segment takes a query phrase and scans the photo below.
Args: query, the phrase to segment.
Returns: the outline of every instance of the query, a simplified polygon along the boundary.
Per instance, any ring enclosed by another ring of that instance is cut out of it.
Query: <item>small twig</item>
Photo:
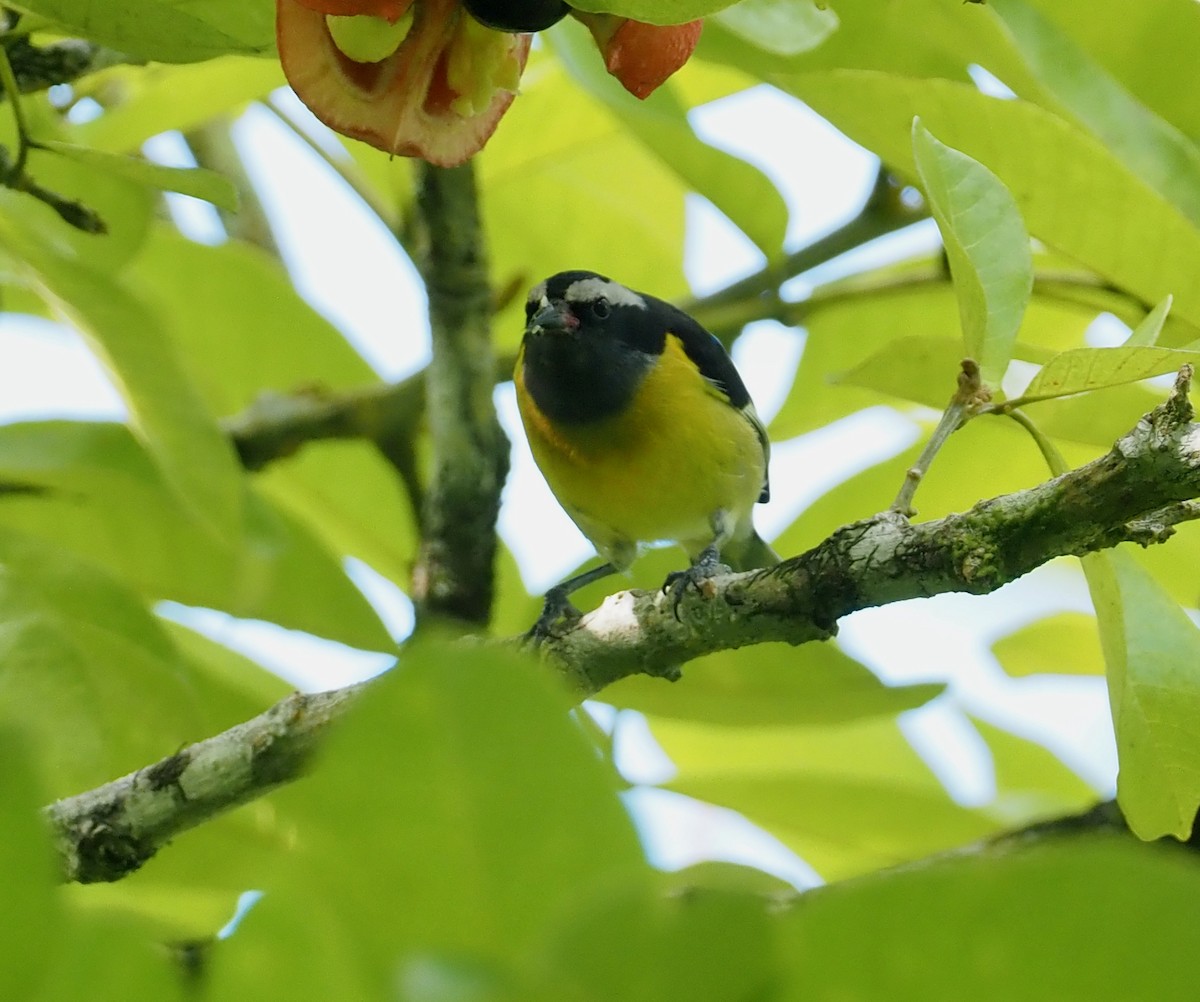
[[[780,285],[863,245],[926,218],[929,213],[922,207],[909,205],[901,196],[903,186],[884,168],[877,173],[872,189],[859,212],[845,224],[801,247],[786,257],[782,264],[769,266],[708,295],[679,304],[726,344],[750,321],[774,317],[782,320],[782,312],[794,305],[782,302],[777,294]]]
[[[49,206],[67,223],[77,229],[90,234],[103,234],[107,232],[107,227],[104,221],[94,210],[77,200],[67,198],[41,186],[26,174],[11,177],[11,168],[5,149],[0,146],[0,178],[9,177],[7,181],[0,181],[13,190],[28,194]]]
[[[5,46],[0,43],[0,84],[6,97],[12,108],[17,141],[17,150],[15,158],[8,170],[4,183],[9,186],[15,186],[16,182],[24,176],[30,146],[26,121],[22,104],[20,100],[20,93]]]
[[[7,187],[30,195],[48,205],[68,224],[84,232],[103,235],[107,230],[105,223],[94,211],[79,201],[67,198],[41,186],[26,174],[29,151],[40,146],[30,137],[18,86],[6,45],[0,42],[0,90],[11,105],[17,142],[16,154],[10,163],[6,150],[0,147],[0,183]]]
[[[972,416],[986,391],[982,384],[977,363],[970,358],[962,360],[957,389],[929,440],[916,461],[906,472],[905,480],[889,510],[908,518],[915,514],[912,504],[916,491],[936,456],[949,438],[956,431]]]

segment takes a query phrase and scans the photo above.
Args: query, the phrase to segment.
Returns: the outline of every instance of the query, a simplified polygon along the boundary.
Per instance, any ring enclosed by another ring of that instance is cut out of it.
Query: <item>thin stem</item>
[[[977,363],[970,359],[964,359],[958,381],[958,387],[933,433],[915,463],[906,472],[905,480],[889,510],[908,518],[916,514],[911,505],[916,491],[938,453],[953,433],[969,420],[978,404],[983,390]]]
[[[28,157],[29,143],[26,119],[20,99],[20,91],[5,46],[0,43],[0,80],[4,93],[12,108],[17,139],[17,152],[5,182],[11,184],[23,176]]]
[[[705,297],[681,304],[684,309],[720,338],[737,333],[745,323],[770,316],[786,305],[778,297],[778,289],[781,284],[876,239],[926,218],[928,214],[924,208],[911,206],[902,197],[902,186],[882,167],[877,175],[872,189],[859,212],[845,224],[793,252],[779,265],[771,265]],[[758,306],[757,315],[746,317],[747,307]]]
[[[1058,476],[1068,472],[1069,468],[1064,458],[1054,445],[1049,439],[1023,411],[1007,408],[995,413],[1001,413],[1015,421],[1031,436],[1038,447],[1053,475]]]

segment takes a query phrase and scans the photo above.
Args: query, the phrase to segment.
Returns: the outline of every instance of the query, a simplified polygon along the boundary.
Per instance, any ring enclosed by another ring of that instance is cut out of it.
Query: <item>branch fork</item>
[[[1130,541],[1145,546],[1167,539],[1177,523],[1200,518],[1200,434],[1188,396],[1193,370],[1183,367],[1168,400],[1147,415],[1104,456],[1035,487],[978,503],[969,511],[918,525],[894,509],[840,528],[818,546],[769,569],[717,576],[706,594],[688,590],[680,603],[680,618],[659,592],[624,591],[611,596],[560,636],[548,638],[538,647],[541,657],[566,676],[582,699],[633,673],[679,678],[681,664],[707,653],[769,641],[798,644],[832,637],[840,618],[863,608],[947,592],[988,593],[1057,556],[1086,554]],[[362,684],[327,693],[293,694],[260,716],[107,785],[54,803],[43,812],[54,836],[64,878],[75,881],[117,880],[138,868],[175,835],[301,776],[327,728],[364,688]]]

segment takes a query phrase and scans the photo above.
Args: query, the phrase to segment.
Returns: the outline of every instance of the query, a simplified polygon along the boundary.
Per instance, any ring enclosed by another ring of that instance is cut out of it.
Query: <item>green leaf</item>
[[[819,287],[808,302],[803,319],[806,337],[796,376],[786,401],[771,423],[772,438],[778,441],[823,425],[852,412],[896,398],[913,400],[941,410],[949,399],[963,353],[957,302],[942,265],[923,256],[858,274]],[[1041,294],[1036,285],[1013,356],[1041,364],[1051,354],[1079,344],[1100,307],[1061,298],[1048,289]],[[1038,269],[1061,270],[1061,263],[1038,254]],[[905,342],[903,347],[890,347],[895,342]]]
[[[992,754],[997,795],[987,808],[989,814],[1008,826],[1018,827],[1043,818],[1057,818],[1082,812],[1094,806],[1098,799],[1098,793],[1046,747],[973,716],[971,721]]]
[[[13,918],[0,941],[0,997],[11,999],[42,999],[39,987],[61,957],[63,922],[55,885],[59,876],[54,872],[52,850],[37,811],[48,801],[36,778],[25,736],[33,731],[20,721],[6,720],[0,727],[0,758],[4,763],[4,780],[0,785],[0,829],[5,833],[0,842],[0,866],[5,874],[5,906]],[[0,672],[0,691],[6,689]]]
[[[1126,836],[1077,833],[1069,837],[947,857],[934,862],[811,892],[783,918],[779,949],[787,965],[780,1002],[809,1002],[814,999],[985,999],[989,1000],[1172,999],[1187,997],[1194,971],[1190,961],[1195,928],[1190,921],[1200,889],[1200,874],[1190,854],[1160,846],[1144,846]]]
[[[332,997],[385,998],[399,970],[417,962],[477,968],[485,984],[504,979],[509,966],[534,951],[570,914],[622,887],[647,885],[649,873],[631,821],[618,799],[615,778],[569,718],[567,699],[542,667],[496,650],[418,641],[407,647],[401,665],[374,685],[324,750],[320,768],[305,783],[280,791],[275,802],[296,827],[296,851],[280,860],[277,875],[268,881],[262,919],[271,921],[266,942],[279,951],[287,940],[308,945],[305,955],[286,950],[287,962],[317,985],[329,980],[326,959],[342,954],[342,977],[358,978],[373,988]],[[215,996],[229,996],[230,971],[246,986],[263,947],[250,925],[230,942],[223,973],[215,970]],[[302,907],[317,894],[327,903],[320,909]]]
[[[15,7],[56,21],[69,34],[81,36],[130,56],[165,62],[192,62],[230,53],[267,53],[274,47],[273,6],[266,0],[24,0]]]
[[[666,84],[642,102],[633,97],[606,73],[586,30],[580,24],[563,22],[548,33],[556,52],[572,75],[588,93],[614,113],[625,128],[688,185],[719,209],[773,262],[781,255],[789,217],[786,203],[769,178],[756,167],[699,139],[688,122],[686,109]]]
[[[557,923],[547,949],[538,959],[540,1000],[570,999],[585,1002],[686,999],[690,1002],[720,1002],[770,998],[776,983],[776,961],[773,935],[775,922],[763,897],[726,890],[692,888],[686,893],[647,895],[641,887],[599,901],[591,908]]]
[[[119,104],[105,107],[102,115],[73,127],[70,137],[73,142],[116,153],[134,153],[152,136],[174,129],[185,131],[196,127],[221,114],[235,114],[248,102],[268,94],[285,83],[279,63],[273,60],[233,56],[226,56],[201,63],[181,66],[155,65],[142,68],[116,67],[76,83],[74,87],[85,96],[95,87],[102,98],[107,90],[117,89],[124,98]]]
[[[967,85],[945,80],[914,80],[892,74],[845,70],[780,77],[778,83],[900,171],[912,171],[911,124],[915,113],[941,139],[970,156],[985,161],[1013,195],[1032,235],[1146,302],[1158,302],[1173,293],[1175,313],[1193,324],[1200,322],[1200,273],[1185,263],[1200,259],[1200,231],[1174,206],[1113,157],[1100,142],[1054,114],[1025,101],[992,98]]]
[[[418,541],[415,514],[396,471],[371,443],[346,441],[311,443],[296,455],[273,463],[255,479],[263,495],[307,527],[314,537],[323,540],[331,552],[359,558],[405,591],[409,590]]]
[[[884,685],[873,673],[832,644],[808,644],[798,648],[782,644],[759,645],[750,650],[725,652],[688,663],[683,680],[673,686],[644,676],[629,677],[603,691],[603,700],[618,707],[634,709],[656,716],[729,725],[828,725],[867,717],[893,715],[924,704],[942,693],[944,686],[932,683],[892,687]]]
[[[187,673],[168,638],[137,597],[108,576],[52,546],[6,530],[0,533],[0,702],[4,722],[17,725],[35,736],[40,768],[55,797],[78,792],[157,759],[185,743],[206,736],[191,699]]]
[[[747,42],[727,30],[720,16],[711,18],[706,23],[699,50],[703,58],[721,60],[767,82],[775,83],[779,73],[849,67],[891,72],[903,77],[965,78],[969,65],[985,66],[1019,92],[1029,76],[1000,27],[990,18],[971,9],[965,11],[937,0],[906,0],[902,6],[881,5],[852,0],[829,6],[836,9],[838,29],[817,48],[788,57],[779,56]]]
[[[1164,44],[1149,44],[1152,39],[1192,52],[1200,42],[1200,11],[1188,0],[1172,0],[1162,3],[1131,6],[1118,0],[1038,0],[1037,6],[1138,100],[1192,138],[1200,134],[1200,111],[1190,99],[1188,67],[1173,59],[1163,58]]]
[[[152,230],[146,251],[131,270],[129,280],[159,311],[169,332],[188,360],[189,368],[211,411],[220,414],[244,414],[237,426],[254,431],[258,418],[267,423],[277,408],[285,410],[293,397],[303,406],[339,391],[358,390],[378,382],[377,374],[345,337],[298,294],[279,262],[253,247],[231,242],[216,246],[196,244],[162,225]],[[396,471],[372,444],[360,441],[314,442],[294,455],[273,463],[254,478],[265,495],[304,523],[336,553],[359,558],[407,589],[415,545],[415,518]],[[364,397],[360,409],[387,438],[417,437],[421,400],[419,392],[405,400]],[[203,313],[192,308],[197,299],[206,303]]]
[[[43,422],[0,426],[0,477],[42,488],[40,493],[0,495],[0,523],[52,542],[104,567],[152,600],[165,599],[222,610],[238,616],[262,619],[370,650],[391,650],[392,640],[371,606],[347,577],[339,556],[331,553],[309,531],[246,485],[244,499],[246,517],[242,532],[232,539],[215,539],[168,486],[143,449],[124,425],[76,422]]]
[[[838,29],[838,18],[832,9],[804,0],[742,0],[714,14],[714,20],[737,37],[775,55],[787,57],[816,48]]]
[[[590,268],[670,300],[689,291],[683,272],[686,185],[636,138],[617,117],[583,91],[550,53],[534,50],[522,80],[522,92],[483,151],[475,158],[480,186],[487,194],[482,203],[489,254],[497,273],[495,287],[515,286],[519,293],[492,321],[497,350],[516,350],[524,329],[524,291],[550,274],[585,261]],[[574,218],[582,205],[600,205],[604,220],[602,240],[591,226],[563,226],[560,221]],[[529,212],[529,191],[538,191],[538,213]],[[588,129],[577,128],[579,121],[588,121]],[[622,180],[637,177],[633,186]]]
[[[1110,348],[1087,348],[1071,349],[1056,356],[1041,369],[1026,388],[1022,397],[1030,401],[1053,398],[1136,382],[1143,379],[1177,371],[1185,364],[1195,364],[1200,358],[1199,351],[1142,346],[1135,344],[1147,336],[1140,327],[1129,339],[1136,345]]]
[[[1162,402],[1163,393],[1142,383],[1127,383],[1107,387],[1102,394],[1080,394],[1068,397],[1050,398],[1038,403],[1036,414],[1038,427],[1061,444],[1063,440],[1091,444],[1105,450],[1130,430],[1137,420]],[[1095,451],[1089,456],[1083,457],[1085,461],[1096,456]]]
[[[1040,453],[1025,431],[1011,420],[973,420],[948,440],[928,476],[922,482],[917,501],[922,521],[969,509],[981,498],[989,498],[1042,483],[1047,479],[1046,465]],[[774,545],[780,553],[800,553],[820,543],[828,535],[846,524],[848,517],[863,517],[886,508],[918,455],[920,446],[915,446],[846,479],[812,503],[789,529],[776,538]],[[1061,444],[1071,467],[1095,457],[1096,449]]]
[[[152,999],[170,1002],[183,998],[180,982],[182,970],[176,947],[156,924],[148,922],[121,909],[91,908],[78,904],[63,938],[63,948],[38,999],[55,1001],[88,998],[101,1002],[120,1002],[127,999]],[[197,944],[202,949],[208,944]]]
[[[1139,102],[1050,19],[1022,0],[999,0],[988,5],[1012,35],[1031,71],[1058,105],[1102,141],[1113,156],[1175,204],[1195,224],[1200,226],[1200,151],[1188,137]]]
[[[1200,682],[1195,669],[1200,660],[1200,631],[1182,609],[1132,558],[1121,550],[1084,557],[1084,567],[1096,609],[1106,663],[1119,762],[1118,801],[1131,829],[1145,840],[1171,835],[1184,840],[1190,835],[1200,802],[1200,748],[1191,737],[1200,714]]]
[[[145,187],[161,191],[177,192],[210,202],[231,212],[236,211],[238,200],[236,188],[230,180],[214,171],[198,168],[183,168],[167,167],[136,157],[111,154],[92,148],[57,142],[42,142],[43,148],[92,168],[127,178]]]
[[[757,895],[761,898],[790,898],[795,892],[794,886],[782,878],[748,865],[716,860],[705,860],[663,874],[669,892],[684,893],[698,888]]]
[[[915,118],[912,131],[914,161],[939,228],[953,277],[967,354],[980,363],[983,380],[989,386],[998,387],[1010,360],[1017,333],[1032,290],[1033,268],[1029,239],[1016,202],[998,177],[971,157],[940,142]]]
[[[852,370],[894,341],[917,331],[949,341],[954,338],[961,359],[961,334],[953,292],[943,273],[938,275],[930,261],[907,261],[861,278],[870,284],[865,290],[850,282],[832,283],[820,290],[821,299],[815,299],[803,322],[807,335],[793,384],[786,400],[770,426],[772,440],[779,441],[818,428],[848,414],[889,400],[878,391],[861,389],[847,383],[832,383],[829,375]],[[942,392],[939,408],[949,399],[949,392]],[[878,274],[878,285],[869,280]]]
[[[223,416],[242,412],[261,397],[273,394],[310,394],[361,387],[378,382],[379,376],[335,327],[302,298],[279,261],[257,248],[232,241],[213,247],[190,241],[166,225],[152,228],[144,252],[131,267],[128,282],[161,316],[164,329],[186,359],[197,388],[212,412]],[[204,302],[205,310],[195,310],[195,302]]]
[[[293,688],[261,664],[205,635],[177,622],[160,618],[160,623],[191,670],[198,703],[202,703],[213,722],[209,729],[216,732],[256,715],[291,692]]]
[[[33,149],[29,157],[29,173],[38,183],[62,198],[77,202],[93,212],[108,228],[104,235],[86,233],[65,223],[52,208],[29,196],[8,193],[13,212],[20,206],[19,221],[56,247],[56,252],[100,273],[115,274],[141,249],[151,221],[154,193],[124,177],[94,169],[45,150]],[[39,137],[50,130],[38,129]]]
[[[129,407],[132,427],[181,499],[216,536],[235,536],[241,532],[242,471],[231,446],[203,405],[179,357],[162,328],[158,316],[116,280],[58,253],[58,248],[33,229],[19,197],[4,189],[0,194],[0,241],[27,263],[43,296],[85,336],[110,372]]]
[[[914,335],[890,341],[868,358],[850,370],[830,376],[830,382],[867,388],[937,409],[943,408],[954,393],[964,347],[961,340],[931,335]]]
[[[1147,314],[1143,320],[1133,329],[1123,347],[1151,347],[1157,344],[1170,311],[1173,300],[1173,296],[1167,296],[1151,310]]]
[[[1104,672],[1103,653],[1100,646],[1096,619],[1092,614],[1065,612],[1041,618],[996,641],[992,646],[992,651],[1008,675],[1019,678],[1037,674],[1098,675]]]
[[[998,824],[984,813],[958,807],[904,738],[894,720],[875,719],[828,727],[718,727],[653,718],[650,722],[653,735],[680,771],[666,788],[738,811],[785,843],[830,880],[905,861],[972,841],[994,831]]]
[[[345,856],[345,891],[382,922],[372,938],[409,949],[455,949],[502,957],[506,950],[537,939],[560,908],[602,886],[642,874],[645,865],[632,823],[616,796],[615,780],[567,717],[567,702],[543,669],[522,659],[436,643],[408,647],[401,665],[367,695],[352,728],[341,731],[326,752],[322,769],[303,790],[287,791],[320,868],[327,868],[347,835],[377,863],[367,871]],[[388,761],[394,765],[384,790],[375,779]]]

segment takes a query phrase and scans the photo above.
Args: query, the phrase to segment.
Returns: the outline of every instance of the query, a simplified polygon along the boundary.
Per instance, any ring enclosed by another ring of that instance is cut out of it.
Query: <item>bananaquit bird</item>
[[[568,600],[573,591],[633,564],[639,542],[677,541],[689,555],[692,567],[667,578],[678,602],[684,588],[722,571],[721,557],[737,570],[776,564],[779,559],[754,530],[752,520],[753,504],[769,500],[767,435],[734,364],[718,340],[684,312],[662,300],[629,289],[604,276],[589,271],[565,271],[533,287],[526,304],[527,323],[514,375],[518,404],[534,458],[561,505],[606,562],[559,583],[546,594],[544,611],[531,632],[542,636],[562,613],[574,611]]]

